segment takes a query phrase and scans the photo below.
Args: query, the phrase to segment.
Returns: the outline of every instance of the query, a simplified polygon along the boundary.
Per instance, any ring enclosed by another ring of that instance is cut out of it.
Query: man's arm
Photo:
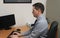
[[[46,22],[42,22],[38,21],[35,25],[37,25],[33,27],[35,27],[31,32],[29,31],[30,32],[28,36],[30,38],[38,38],[36,37],[41,36],[45,34],[46,34],[46,33],[48,30],[48,24]],[[28,33],[27,31],[26,33]]]
[[[37,38],[38,36],[42,36],[43,33],[47,32],[48,28],[48,24],[47,26],[46,24],[42,22],[43,23],[38,22],[36,25],[36,27],[37,29],[34,28],[34,30],[32,30],[31,34],[27,37],[32,38]]]
[[[22,31],[21,36],[26,36],[30,34],[31,34],[32,30],[32,29],[34,26],[34,24],[29,25],[31,26],[29,30],[25,32],[23,32]]]

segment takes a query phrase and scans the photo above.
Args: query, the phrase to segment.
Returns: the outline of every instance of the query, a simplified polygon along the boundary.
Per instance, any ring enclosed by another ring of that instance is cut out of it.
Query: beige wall
[[[60,34],[60,0],[47,0],[47,4],[46,9],[47,7],[47,13],[46,13],[48,18],[50,19],[50,23],[51,22],[55,20],[58,21],[59,25],[58,28],[59,32],[59,36]],[[60,35],[59,37],[60,38]]]
[[[33,23],[35,19],[32,14],[32,4],[36,3],[37,2],[42,2],[45,6],[46,8],[46,0],[32,0],[32,3],[26,4],[27,3],[23,4],[25,3],[19,3],[15,4],[17,3],[13,4],[5,4],[4,5],[3,0],[0,0],[0,16],[8,15],[11,14],[15,14],[16,26],[23,25],[27,23]],[[46,13],[46,9],[44,14],[45,16]]]

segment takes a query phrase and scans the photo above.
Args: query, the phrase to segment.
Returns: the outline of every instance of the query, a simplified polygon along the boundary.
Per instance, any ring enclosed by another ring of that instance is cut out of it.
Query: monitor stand
[[[7,30],[10,30],[12,28],[10,27],[7,27],[3,29]]]

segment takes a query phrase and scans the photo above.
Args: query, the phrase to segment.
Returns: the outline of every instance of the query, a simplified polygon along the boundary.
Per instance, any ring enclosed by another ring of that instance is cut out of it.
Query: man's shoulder
[[[38,19],[37,23],[44,24],[48,24],[46,19],[45,18],[41,18],[39,19]]]
[[[39,22],[46,22],[47,21],[46,18],[42,17],[43,18],[40,18],[36,21]]]

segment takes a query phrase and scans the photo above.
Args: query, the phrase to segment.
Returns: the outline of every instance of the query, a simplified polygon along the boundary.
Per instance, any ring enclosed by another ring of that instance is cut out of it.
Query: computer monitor
[[[14,14],[12,14],[10,15],[0,16],[0,29],[4,29],[2,28],[7,29],[8,29],[12,26],[15,25],[15,18]]]

